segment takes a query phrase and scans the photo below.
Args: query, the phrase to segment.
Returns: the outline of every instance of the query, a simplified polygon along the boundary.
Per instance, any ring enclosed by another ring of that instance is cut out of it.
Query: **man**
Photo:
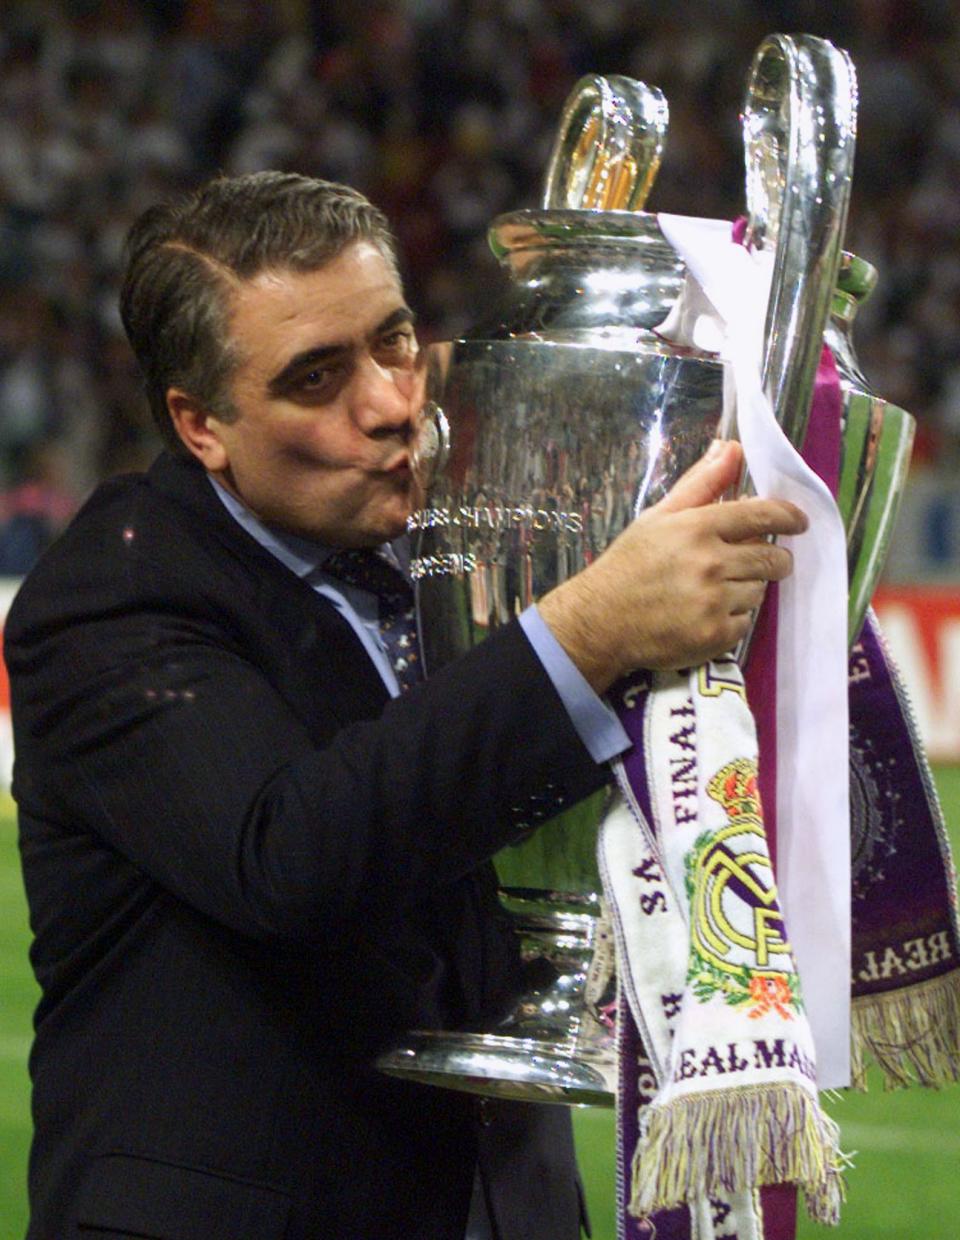
[[[147,474],[105,483],[24,585],[7,622],[22,848],[35,941],[31,957],[43,992],[36,1018],[30,1236],[135,1235],[222,1240],[464,1236],[469,1228],[508,1240],[561,1240],[578,1235],[578,1194],[566,1116],[558,1109],[499,1104],[388,1080],[371,1067],[376,1055],[410,1028],[456,1024],[498,1009],[513,979],[513,942],[498,913],[489,858],[541,815],[574,803],[609,780],[604,760],[622,744],[597,694],[633,666],[681,666],[732,646],[767,581],[789,572],[790,555],[761,538],[801,532],[805,518],[789,505],[755,500],[709,507],[739,472],[739,449],[721,446],[587,569],[458,663],[404,693],[376,596],[338,566],[401,535],[417,496],[410,455],[417,419],[417,345],[384,217],[352,190],[286,174],[216,180],[183,203],[150,210],[132,229],[122,299],[124,321],[169,449]]]

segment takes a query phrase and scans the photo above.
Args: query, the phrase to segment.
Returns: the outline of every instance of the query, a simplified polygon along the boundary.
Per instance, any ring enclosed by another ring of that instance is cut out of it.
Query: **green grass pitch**
[[[855,1167],[848,1175],[849,1196],[838,1231],[831,1231],[800,1220],[799,1240],[836,1235],[839,1240],[957,1240],[960,1235],[960,1087],[934,1092],[916,1089],[884,1094],[875,1080],[868,1095],[846,1094],[828,1106],[841,1125],[845,1150],[856,1151]],[[0,1108],[0,1240],[22,1238],[26,1221],[24,1180],[30,1126],[26,1060],[29,1047],[31,1013],[36,993],[27,961],[28,929],[19,872],[12,806],[0,803]],[[597,1240],[614,1240],[612,1113],[589,1108],[575,1112],[578,1146]],[[960,767],[936,771],[956,854],[960,854]]]

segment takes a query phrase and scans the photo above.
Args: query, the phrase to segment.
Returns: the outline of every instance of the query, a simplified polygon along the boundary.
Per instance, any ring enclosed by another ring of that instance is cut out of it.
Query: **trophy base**
[[[570,1106],[614,1106],[616,1065],[610,1053],[580,1049],[574,1052],[557,1045],[531,1039],[480,1033],[415,1031],[409,1035],[405,1044],[381,1056],[376,1063],[379,1070],[395,1077],[481,1095],[524,1101],[555,1103]]]
[[[413,1031],[400,1046],[379,1057],[376,1067],[388,1074],[414,1081],[492,1097],[575,1106],[613,1106],[616,1091],[617,1067],[612,1026],[600,1018],[615,1000],[615,980],[611,950],[597,954],[600,906],[597,897],[514,888],[500,890],[503,906],[518,936],[523,983],[510,1011],[499,1019],[493,1030]]]

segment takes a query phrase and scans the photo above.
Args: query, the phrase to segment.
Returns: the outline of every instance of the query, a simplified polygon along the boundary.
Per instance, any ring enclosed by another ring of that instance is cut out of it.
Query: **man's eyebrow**
[[[381,335],[400,325],[408,323],[412,325],[415,321],[415,314],[411,309],[405,306],[401,306],[385,318],[374,330],[373,336]]]
[[[339,343],[336,344],[316,346],[297,353],[268,381],[267,388],[269,395],[281,395],[292,379],[307,367],[321,363],[349,351],[349,344]],[[405,323],[413,324],[415,320],[414,312],[406,306],[401,306],[392,312],[373,329],[372,337],[380,336]]]

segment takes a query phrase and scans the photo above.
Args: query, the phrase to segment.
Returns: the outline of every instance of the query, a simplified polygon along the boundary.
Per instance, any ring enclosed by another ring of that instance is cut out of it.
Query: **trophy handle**
[[[579,80],[565,103],[547,170],[542,206],[546,209],[642,210],[660,165],[669,116],[667,101],[660,90],[625,76],[586,75]]]
[[[449,422],[441,406],[432,400],[427,400],[421,408],[418,428],[411,451],[411,468],[423,489],[427,490],[446,464],[450,454],[451,438]]]
[[[841,462],[837,499],[847,536],[849,591],[849,638],[851,645],[859,636],[867,610],[885,564],[909,470],[916,420],[906,411],[877,396],[862,371],[851,336],[858,306],[869,297],[877,281],[877,269],[857,255],[844,253],[825,339],[833,351],[844,397]]]
[[[793,444],[799,448],[804,438],[815,377],[838,270],[850,194],[856,129],[857,89],[855,70],[848,54],[822,39],[808,35],[771,35],[762,42],[751,65],[742,119],[745,150],[748,241],[761,247],[776,246],[774,271],[767,311],[763,381],[777,420]]]

